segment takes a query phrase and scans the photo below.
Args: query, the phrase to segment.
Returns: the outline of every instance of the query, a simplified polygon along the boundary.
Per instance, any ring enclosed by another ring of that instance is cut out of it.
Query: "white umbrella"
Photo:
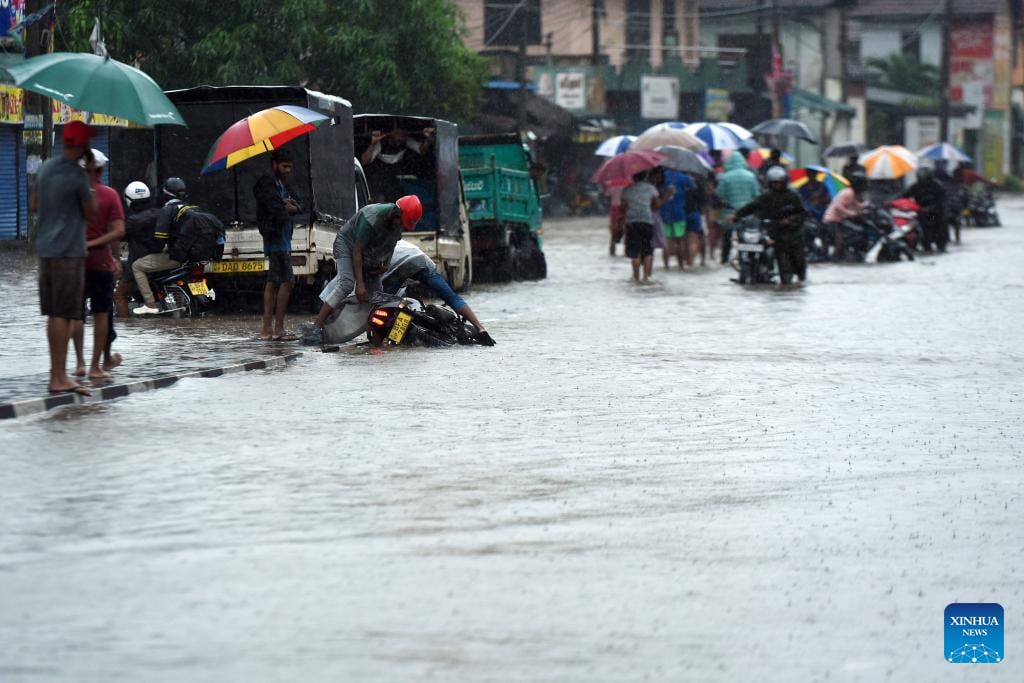
[[[595,151],[594,154],[598,156],[610,157],[626,151],[630,148],[631,144],[636,140],[636,136],[628,135],[619,135],[608,139],[602,142]]]
[[[673,121],[671,122],[664,122],[653,125],[644,131],[644,133],[666,130],[683,130],[690,124],[679,121]]]
[[[943,160],[959,162],[969,162],[973,160],[956,146],[943,142],[933,144],[918,150],[917,156],[921,158],[925,158],[933,160]]]
[[[737,124],[700,122],[691,124],[683,130],[692,135],[706,144],[708,148],[719,150],[740,148],[744,139],[751,137],[751,133]]]
[[[630,148],[632,150],[655,149],[661,146],[675,146],[694,151],[700,151],[706,149],[705,143],[679,128],[660,124],[647,130],[634,141]]]

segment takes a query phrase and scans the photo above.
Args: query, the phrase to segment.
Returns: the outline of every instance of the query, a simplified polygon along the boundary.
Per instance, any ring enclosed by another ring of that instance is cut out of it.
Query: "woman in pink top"
[[[831,227],[833,235],[833,260],[839,261],[843,259],[843,248],[841,223],[845,220],[858,217],[862,215],[867,204],[864,200],[864,194],[867,187],[867,180],[864,175],[855,173],[850,179],[851,187],[844,189],[837,194],[829,205],[824,215],[824,224]]]

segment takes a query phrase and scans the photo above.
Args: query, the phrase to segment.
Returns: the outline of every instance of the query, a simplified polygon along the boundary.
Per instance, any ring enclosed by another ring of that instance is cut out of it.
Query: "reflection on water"
[[[290,368],[198,381],[96,407],[78,408],[0,426],[5,482],[0,533],[0,680],[590,680],[744,680],[755,670],[763,680],[933,680],[947,671],[934,651],[942,609],[949,601],[981,599],[1010,602],[1021,594],[1020,470],[1022,287],[1018,266],[1024,245],[1018,229],[966,232],[967,245],[948,257],[873,267],[818,267],[801,291],[742,290],[719,267],[693,273],[657,273],[654,287],[631,286],[627,262],[607,258],[602,220],[548,225],[549,281],[475,288],[470,302],[490,326],[498,347],[307,354]],[[193,345],[197,356],[242,336],[239,322],[218,320],[162,329],[160,343]],[[1011,669],[992,667],[991,680],[1009,680]]]

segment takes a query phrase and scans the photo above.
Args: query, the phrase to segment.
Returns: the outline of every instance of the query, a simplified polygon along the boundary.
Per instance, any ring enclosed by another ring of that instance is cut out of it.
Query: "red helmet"
[[[420,199],[414,195],[409,195],[401,197],[397,200],[396,205],[400,209],[402,224],[406,230],[410,230],[418,223],[422,216],[423,210]]]

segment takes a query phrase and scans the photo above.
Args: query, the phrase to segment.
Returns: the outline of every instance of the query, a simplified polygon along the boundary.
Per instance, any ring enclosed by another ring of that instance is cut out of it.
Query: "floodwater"
[[[308,354],[287,369],[184,381],[170,389],[0,424],[3,488],[0,505],[0,681],[917,681],[1022,680],[1024,573],[1024,344],[1024,203],[1005,201],[1003,229],[969,230],[954,254],[893,265],[813,267],[807,288],[785,291],[741,289],[721,267],[693,273],[656,271],[657,285],[632,286],[626,261],[607,257],[603,219],[551,223],[546,232],[551,277],[545,282],[481,287],[469,299],[499,344],[493,348]],[[943,609],[950,602],[999,602],[1006,608],[1006,662],[966,671],[943,660]]]

